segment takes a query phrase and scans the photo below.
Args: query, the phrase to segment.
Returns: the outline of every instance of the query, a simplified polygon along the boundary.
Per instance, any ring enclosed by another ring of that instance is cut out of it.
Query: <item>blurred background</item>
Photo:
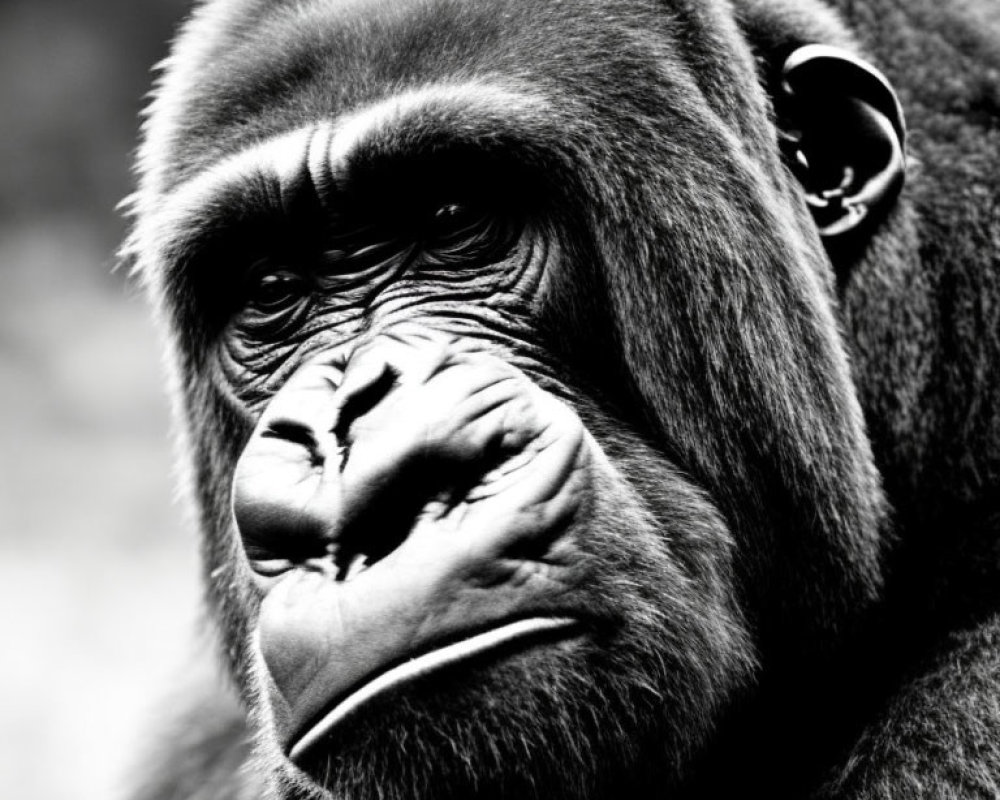
[[[17,800],[113,800],[120,796],[121,777],[189,650],[198,601],[196,543],[173,500],[167,404],[162,387],[159,347],[142,298],[123,272],[112,272],[113,254],[125,228],[114,207],[130,190],[129,161],[136,138],[136,117],[150,83],[150,67],[165,54],[167,40],[188,6],[181,0],[1,0],[0,5],[0,555],[0,795]]]

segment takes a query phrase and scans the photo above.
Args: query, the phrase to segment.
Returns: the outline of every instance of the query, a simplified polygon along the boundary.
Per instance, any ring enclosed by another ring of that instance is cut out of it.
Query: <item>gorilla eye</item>
[[[300,300],[304,292],[303,282],[300,276],[287,272],[280,272],[266,274],[259,278],[256,284],[251,290],[248,300],[250,307],[265,313],[272,313],[279,312],[287,307],[296,303]]]
[[[441,205],[435,210],[427,224],[424,242],[425,257],[428,264],[441,266],[468,265],[483,265],[496,262],[508,254],[517,239],[516,227],[510,217],[497,210],[470,203],[449,202]]]
[[[448,203],[438,208],[434,214],[434,222],[445,230],[458,228],[462,229],[478,221],[478,216],[472,207],[456,203]]]
[[[282,329],[293,322],[299,317],[299,312],[305,307],[309,294],[309,287],[303,276],[287,270],[263,271],[252,273],[244,299],[244,310],[240,321],[245,327],[273,331]]]

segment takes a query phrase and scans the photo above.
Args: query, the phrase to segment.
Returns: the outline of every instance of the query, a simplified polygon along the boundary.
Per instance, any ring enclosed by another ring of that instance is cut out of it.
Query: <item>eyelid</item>
[[[276,266],[260,259],[247,273],[241,308],[235,319],[237,326],[245,332],[261,335],[279,335],[295,324],[307,310],[312,291],[305,276],[295,270],[282,266]],[[273,285],[277,293],[272,302],[260,296],[261,289]]]

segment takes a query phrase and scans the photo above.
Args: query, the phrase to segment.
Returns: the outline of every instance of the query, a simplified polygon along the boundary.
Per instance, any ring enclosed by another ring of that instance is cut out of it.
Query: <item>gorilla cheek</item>
[[[264,596],[256,636],[269,676],[269,702],[279,742],[296,761],[368,699],[445,666],[487,653],[581,634],[584,604],[577,592],[583,571],[577,533],[585,520],[597,447],[573,411],[500,360],[420,336],[384,337],[354,355],[343,372],[321,361],[302,368],[270,402],[236,468],[233,506],[244,549]]]

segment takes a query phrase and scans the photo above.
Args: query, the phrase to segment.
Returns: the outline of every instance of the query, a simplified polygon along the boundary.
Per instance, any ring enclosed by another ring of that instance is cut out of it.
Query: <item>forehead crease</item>
[[[483,83],[471,83],[435,85],[400,93],[333,119],[322,119],[236,151],[174,188],[167,197],[185,197],[184,206],[191,207],[191,198],[206,196],[210,187],[221,187],[244,181],[249,176],[266,175],[287,184],[292,182],[304,167],[317,174],[323,169],[335,174],[340,172],[362,145],[379,135],[380,144],[418,142],[422,133],[433,135],[438,127],[446,132],[450,120],[460,119],[462,140],[492,137],[498,132],[495,120],[502,117],[512,138],[523,128],[537,134],[547,106],[542,98]],[[322,159],[322,167],[314,163]]]

